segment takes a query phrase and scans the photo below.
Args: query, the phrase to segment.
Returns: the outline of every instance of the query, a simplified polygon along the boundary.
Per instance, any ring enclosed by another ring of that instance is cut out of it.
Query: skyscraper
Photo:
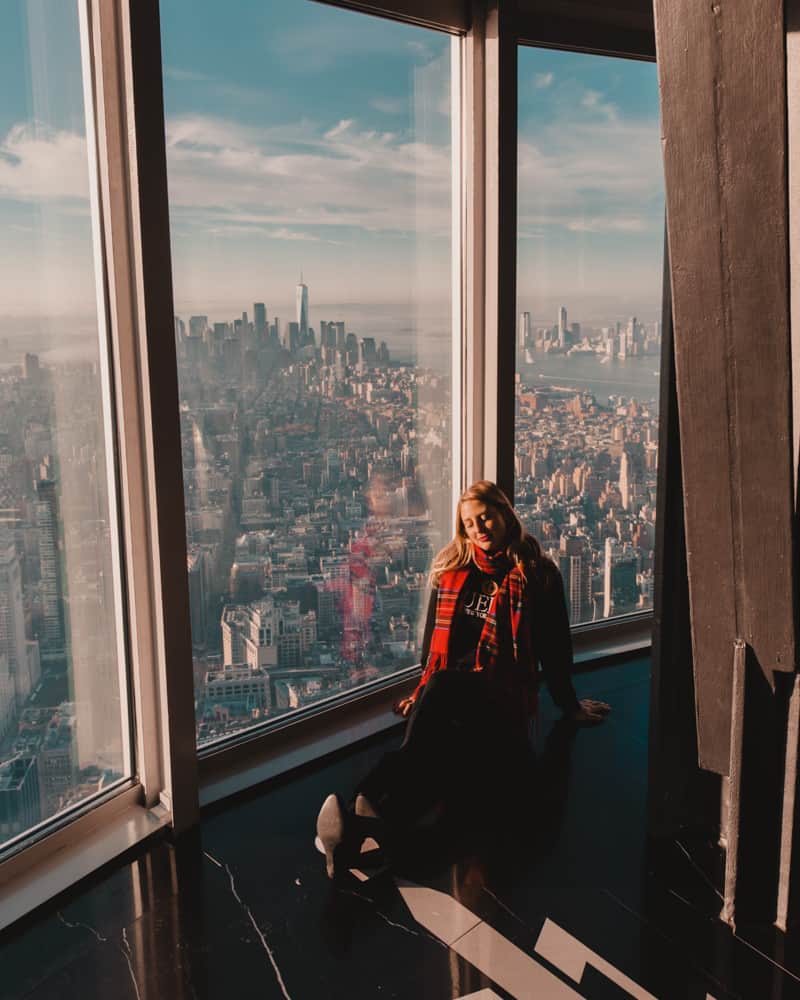
[[[202,338],[204,335],[208,327],[208,316],[197,315],[195,316],[191,316],[189,320],[189,336],[195,338]]]
[[[19,756],[0,764],[0,828],[3,832],[0,836],[2,841],[28,830],[41,820],[39,778],[36,756]]]
[[[14,682],[8,666],[8,658],[0,652],[0,740],[5,739],[8,734],[12,732],[16,718],[16,704]]]
[[[266,307],[264,303],[255,302],[253,306],[254,326],[254,331],[257,344],[261,345],[266,343],[268,335],[267,324],[267,316]]]
[[[176,347],[179,357],[182,357],[184,353],[184,342],[186,338],[186,326],[183,320],[179,317],[175,315],[174,319],[175,341]]]
[[[562,348],[566,346],[567,320],[567,312],[566,307],[561,306],[559,310],[558,319],[558,346]]]
[[[518,345],[518,349],[521,351],[528,347],[530,343],[531,325],[531,321],[530,312],[526,311],[521,313],[519,318]]]
[[[586,536],[562,534],[557,559],[562,576],[569,615],[570,625],[593,620],[591,547]]]
[[[0,654],[5,654],[9,673],[13,681],[16,704],[18,708],[24,704],[38,678],[31,676],[26,640],[20,562],[13,539],[7,532],[0,532]]]
[[[286,324],[284,335],[284,345],[285,349],[293,353],[302,345],[302,333],[301,335],[299,324],[295,322],[290,322]]]
[[[25,353],[23,357],[23,376],[27,381],[38,385],[41,380],[41,370],[39,364],[39,357],[35,354]]]
[[[637,572],[636,553],[630,548],[625,546],[608,536],[605,540],[603,589],[603,617],[607,618],[617,614],[621,614],[635,610],[638,596],[636,576]]]
[[[643,500],[644,480],[644,471],[643,450],[640,444],[629,444],[624,447],[620,462],[619,490],[621,495],[623,508],[627,510],[635,510]]]
[[[39,530],[39,543],[42,601],[44,624],[44,646],[50,652],[63,652],[65,645],[65,627],[61,578],[61,556],[59,542],[59,508],[55,482],[46,478],[36,485],[37,501],[35,505],[36,519]]]
[[[375,339],[371,337],[365,337],[361,339],[359,346],[358,365],[362,372],[368,368],[373,367],[377,361],[377,357]]]
[[[305,344],[308,333],[308,311],[309,307],[308,290],[308,286],[303,283],[303,277],[301,272],[300,281],[296,287],[296,313],[301,345]]]

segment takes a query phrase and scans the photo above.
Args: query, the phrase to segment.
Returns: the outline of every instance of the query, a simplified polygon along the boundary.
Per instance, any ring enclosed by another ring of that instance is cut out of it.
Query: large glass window
[[[331,697],[419,662],[420,613],[431,555],[445,541],[451,519],[451,320],[451,38],[432,31],[298,0],[269,0],[263,3],[172,0],[162,5],[167,148],[192,632],[198,744],[204,744]]]
[[[121,595],[107,350],[102,306],[98,311],[97,246],[90,192],[91,129],[87,129],[78,5],[54,0],[9,0],[3,5],[0,38],[0,853],[38,824],[107,790],[132,774],[120,605]]]
[[[655,528],[664,201],[656,68],[652,63],[524,47],[519,52],[518,310],[515,457],[515,496],[523,519],[561,568],[573,625],[652,607]]]

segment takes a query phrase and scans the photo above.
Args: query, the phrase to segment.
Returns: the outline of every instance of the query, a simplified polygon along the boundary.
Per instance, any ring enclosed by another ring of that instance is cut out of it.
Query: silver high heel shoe
[[[367,799],[362,795],[357,795],[353,813],[345,809],[338,795],[330,794],[324,802],[317,817],[317,835],[315,844],[320,852],[325,854],[328,877],[332,879],[345,870],[355,867],[364,862],[362,855],[379,850],[379,845],[375,838],[380,836],[381,821]]]

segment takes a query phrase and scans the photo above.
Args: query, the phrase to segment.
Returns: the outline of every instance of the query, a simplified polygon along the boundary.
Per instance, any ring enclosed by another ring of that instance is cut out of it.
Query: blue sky
[[[65,315],[90,314],[95,311],[95,283],[88,199],[88,174],[77,4],[50,0],[5,0],[1,9],[0,50],[0,316]]]
[[[178,311],[224,315],[262,299],[285,316],[301,268],[316,303],[444,302],[450,283],[450,107],[451,39],[445,35],[300,0],[161,0],[174,282]],[[651,65],[540,50],[520,52],[520,301],[528,308],[550,310],[550,299],[569,298],[570,307],[599,298],[659,300],[663,212],[655,68]],[[57,0],[6,0],[0,42],[0,240],[0,315],[37,310],[87,312],[94,302],[76,6]]]
[[[519,105],[518,298],[522,307],[555,323],[557,304],[567,304],[574,320],[603,322],[633,312],[651,319],[660,315],[661,275],[664,232],[664,202],[656,69],[655,64],[581,54],[526,48],[519,53]]]
[[[177,306],[191,308],[214,289],[206,308],[212,313],[231,301],[266,300],[270,311],[285,315],[302,269],[315,302],[430,302],[447,298],[450,279],[450,37],[299,0],[221,7],[168,0],[162,25],[175,285]],[[222,266],[233,273],[223,286],[217,276]],[[187,38],[186,21],[192,21],[192,38]]]

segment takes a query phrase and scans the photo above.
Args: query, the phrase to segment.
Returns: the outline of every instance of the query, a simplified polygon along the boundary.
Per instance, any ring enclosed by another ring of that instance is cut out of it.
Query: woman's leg
[[[409,720],[401,749],[385,755],[359,785],[357,791],[363,794],[392,828],[410,828],[437,803],[469,805],[464,798],[481,796],[494,780],[495,770],[507,755],[520,752],[511,737],[514,727],[492,696],[484,673],[443,671],[433,675],[426,685]]]

